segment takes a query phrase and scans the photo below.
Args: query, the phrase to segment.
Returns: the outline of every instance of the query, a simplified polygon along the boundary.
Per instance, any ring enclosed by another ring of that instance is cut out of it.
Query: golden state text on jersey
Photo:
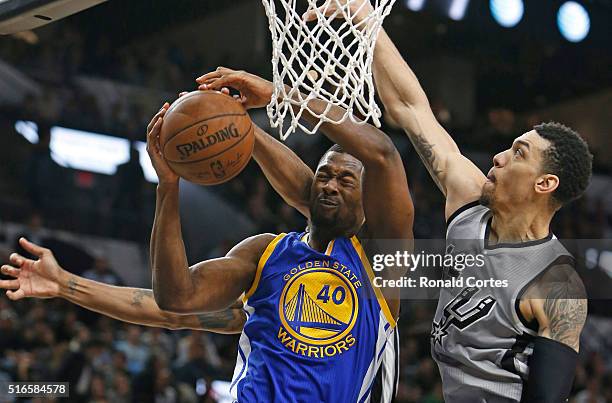
[[[373,274],[364,252],[357,238],[338,238],[330,242],[324,254],[314,250],[304,241],[304,234],[291,233],[278,235],[268,246],[260,260],[252,287],[244,295],[244,307],[248,318],[239,342],[237,362],[231,386],[232,396],[239,402],[310,402],[317,401],[360,402],[368,400],[375,375],[381,363],[384,350],[390,343],[395,322],[379,290],[372,285]]]

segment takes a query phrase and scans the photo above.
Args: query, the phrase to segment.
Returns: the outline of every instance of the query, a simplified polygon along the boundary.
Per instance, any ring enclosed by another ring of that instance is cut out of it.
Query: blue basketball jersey
[[[244,297],[244,308],[247,314],[247,320],[240,338],[237,361],[230,392],[238,402],[362,402],[369,400],[373,382],[388,344],[392,346],[395,321],[379,289],[372,286],[373,272],[357,238],[338,238],[331,242],[324,254],[312,249],[302,239],[304,234],[290,233],[277,236],[268,246],[259,262],[253,284]]]

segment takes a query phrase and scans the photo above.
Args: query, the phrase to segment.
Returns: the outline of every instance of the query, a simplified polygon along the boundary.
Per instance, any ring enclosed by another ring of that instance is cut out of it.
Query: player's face
[[[319,163],[311,189],[310,211],[313,224],[321,227],[334,228],[341,232],[350,229],[363,222],[363,216],[361,178],[363,166],[359,160],[346,153],[328,152]]]
[[[515,206],[522,206],[534,201],[538,194],[536,189],[542,178],[542,164],[545,150],[549,147],[550,143],[539,135],[536,131],[532,130],[515,139],[511,148],[496,155],[493,159],[493,166],[487,176],[487,180],[484,184],[481,199],[481,203],[493,209],[511,209]]]

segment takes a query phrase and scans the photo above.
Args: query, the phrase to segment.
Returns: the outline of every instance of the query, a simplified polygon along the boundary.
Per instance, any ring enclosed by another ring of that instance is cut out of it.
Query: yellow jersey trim
[[[396,327],[396,321],[390,310],[386,301],[380,289],[374,285],[374,274],[368,259],[363,248],[355,235],[351,239],[352,244],[360,258],[363,265],[369,278],[370,282],[380,306],[383,313],[388,321],[392,327]]]
[[[335,242],[335,238],[334,240],[330,241],[325,252],[325,255],[331,255]]]
[[[284,238],[288,234],[284,233],[281,233],[274,238],[267,246],[259,260],[255,276],[253,283],[248,291],[244,295],[242,299],[244,303],[254,294],[258,287],[261,277],[263,269],[269,258],[275,249],[278,242]]]

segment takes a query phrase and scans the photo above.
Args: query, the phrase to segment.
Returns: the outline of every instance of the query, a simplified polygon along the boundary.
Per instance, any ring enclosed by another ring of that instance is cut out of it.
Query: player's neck
[[[311,225],[311,230],[307,239],[309,247],[320,252],[324,252],[327,248],[328,244],[333,240],[339,237],[348,236],[348,235],[343,233],[339,233],[337,229],[329,229],[320,227],[315,225]]]
[[[504,211],[495,211],[492,218],[489,239],[489,244],[502,243],[516,243],[542,239],[547,237],[550,233],[550,224],[553,214],[548,212],[536,211],[522,208],[520,212],[515,209]]]

